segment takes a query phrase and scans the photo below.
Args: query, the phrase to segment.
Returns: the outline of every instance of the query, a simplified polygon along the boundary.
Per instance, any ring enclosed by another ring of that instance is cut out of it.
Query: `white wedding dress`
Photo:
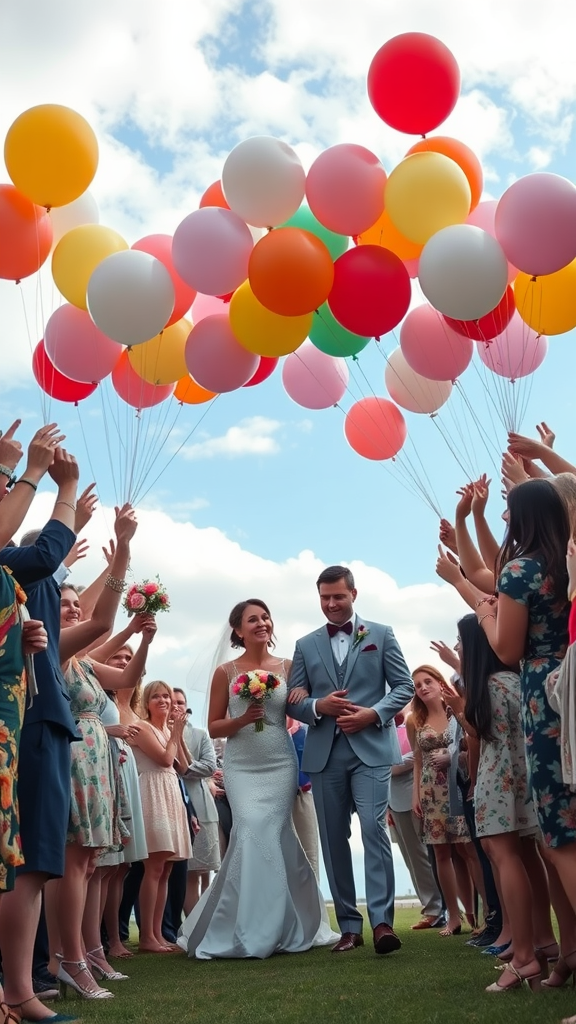
[[[232,809],[233,825],[228,848],[213,882],[182,926],[177,944],[197,959],[253,957],[265,958],[275,953],[304,951],[315,945],[333,944],[340,936],[331,931],[325,905],[312,870],[292,825],[291,812],[298,786],[297,756],[285,723],[287,688],[282,674],[278,673],[281,683],[264,702],[264,731],[256,732],[254,724],[249,724],[227,740],[223,766],[226,792]],[[246,702],[229,690],[229,713],[231,717],[240,717],[246,711]],[[230,688],[237,675],[234,663],[227,668]]]

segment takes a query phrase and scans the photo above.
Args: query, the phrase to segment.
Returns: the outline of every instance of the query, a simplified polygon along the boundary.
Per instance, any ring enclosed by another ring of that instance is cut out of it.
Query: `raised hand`
[[[16,419],[4,434],[0,432],[0,464],[13,471],[22,457],[23,453],[21,442],[13,438],[14,434],[21,424],[21,419]]]
[[[443,517],[440,521],[439,538],[441,543],[447,548],[451,550],[454,554],[458,555],[458,550],[455,530],[451,523]]]
[[[24,474],[37,482],[46,472],[54,461],[55,450],[65,438],[65,434],[61,434],[57,424],[51,423],[39,429],[32,438],[28,448],[26,469]]]
[[[472,502],[474,495],[474,485],[471,483],[466,484],[456,492],[461,497],[456,507],[456,518],[462,520],[468,517],[472,508]]]
[[[126,503],[121,508],[115,507],[116,518],[114,525],[117,541],[120,543],[129,543],[136,531],[138,525],[135,512],[130,504]]]
[[[30,619],[22,623],[22,650],[25,655],[33,655],[45,651],[48,643],[48,636],[46,630],[42,621]]]
[[[451,667],[455,671],[459,673],[460,671],[460,660],[454,650],[441,641],[431,641],[430,647],[440,658],[443,662]]]
[[[64,560],[64,564],[69,568],[78,560],[85,558],[88,552],[90,546],[87,540],[81,539],[75,542]]]
[[[141,630],[142,636],[142,641],[148,645],[152,643],[157,631],[157,625],[154,616],[150,615],[147,617],[148,621],[143,625]]]
[[[508,449],[514,455],[525,457],[532,460],[539,458],[543,442],[531,439],[514,432],[509,432],[508,437]]]
[[[438,545],[438,557],[435,570],[437,575],[446,582],[455,586],[461,581],[462,577],[459,564],[452,554],[443,550],[442,545]]]
[[[102,549],[103,555],[109,567],[113,560],[115,553],[116,548],[114,540],[110,538],[109,543],[109,548],[104,547],[103,545]]]
[[[517,457],[509,451],[503,453],[501,466],[502,482],[507,493],[515,486],[530,479],[523,466],[521,458]]]
[[[78,464],[74,456],[58,445],[54,447],[54,457],[52,462],[48,468],[49,475],[59,487],[67,483],[79,481],[79,469]]]
[[[473,515],[484,515],[489,495],[489,489],[491,480],[487,478],[487,474],[482,474],[480,478],[473,484],[472,511]]]
[[[156,629],[156,621],[154,616],[145,612],[135,614],[131,618],[129,624],[133,633],[142,633],[145,627],[151,624],[153,624]]]
[[[98,501],[97,495],[92,492],[96,485],[93,481],[78,498],[76,504],[76,511],[74,531],[78,535],[91,519]]]
[[[541,423],[536,425],[536,428],[541,440],[542,444],[552,449],[553,447],[556,436],[552,430],[547,425],[544,421]]]

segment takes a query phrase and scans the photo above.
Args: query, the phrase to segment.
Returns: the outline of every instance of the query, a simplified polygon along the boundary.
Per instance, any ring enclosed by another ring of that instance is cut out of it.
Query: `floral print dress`
[[[576,840],[576,794],[562,783],[560,748],[560,722],[557,713],[552,710],[546,697],[545,684],[547,675],[558,667],[565,653],[568,640],[568,620],[570,607],[561,594],[560,598],[554,593],[552,579],[543,576],[541,561],[533,558],[519,558],[506,564],[498,581],[498,591],[528,608],[529,622],[525,654],[521,664],[521,696],[528,776],[537,810],[540,827],[547,847],[558,847]]]
[[[438,770],[432,762],[432,755],[450,748],[452,740],[450,727],[440,734],[426,723],[416,733],[416,741],[421,757],[420,792],[423,826],[423,843],[431,845],[470,841],[470,835],[463,813],[455,813],[454,799],[450,786],[451,764]]]
[[[22,650],[22,634],[17,605],[25,600],[25,595],[8,570],[0,566],[0,893],[14,888],[15,868],[24,864],[20,840],[17,795],[18,751],[26,697],[26,680]]]

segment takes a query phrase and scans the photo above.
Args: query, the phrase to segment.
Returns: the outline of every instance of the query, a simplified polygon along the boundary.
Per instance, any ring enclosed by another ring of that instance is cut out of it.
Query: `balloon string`
[[[134,504],[138,500],[139,492],[152,467],[159,457],[171,434],[182,411],[182,404],[177,402],[175,415],[170,426],[166,429],[166,425],[170,412],[171,402],[167,401],[161,404],[162,415],[152,430],[151,415],[148,421],[148,432],[144,441],[144,451],[147,456],[143,461],[138,479],[134,487],[133,496]],[[149,444],[150,435],[151,439]]]
[[[93,465],[88,446],[84,427],[80,413],[80,404],[77,402],[76,407],[79,425],[90,470],[93,479],[97,486],[97,491],[104,517],[106,528],[109,533],[112,532],[105,513],[105,507],[102,502],[101,496],[101,490],[97,480],[96,472]]]
[[[140,502],[144,499],[169,466],[203,421],[210,411],[220,396],[221,395],[216,395],[210,402],[202,415],[194,426],[175,451],[165,466],[157,476],[156,476],[147,489],[140,497]]]

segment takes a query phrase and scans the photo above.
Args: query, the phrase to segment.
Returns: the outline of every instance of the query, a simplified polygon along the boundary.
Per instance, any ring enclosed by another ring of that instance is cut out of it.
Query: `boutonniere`
[[[365,639],[369,635],[370,631],[363,625],[359,625],[355,632],[353,641],[352,648],[353,649]]]

